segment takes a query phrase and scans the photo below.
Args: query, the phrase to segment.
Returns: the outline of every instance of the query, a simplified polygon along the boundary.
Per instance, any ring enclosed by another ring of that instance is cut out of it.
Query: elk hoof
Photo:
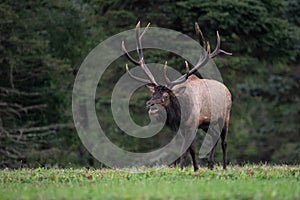
[[[208,164],[208,168],[211,170],[213,170],[214,166],[214,162],[209,161]]]

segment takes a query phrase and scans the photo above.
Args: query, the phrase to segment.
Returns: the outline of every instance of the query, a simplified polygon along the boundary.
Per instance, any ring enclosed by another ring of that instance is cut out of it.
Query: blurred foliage
[[[164,27],[182,32],[195,39],[194,22],[198,22],[208,40],[214,45],[216,29],[220,32],[223,48],[233,53],[233,57],[220,56],[214,60],[221,72],[225,83],[233,94],[233,104],[228,139],[229,162],[236,163],[267,161],[277,163],[299,163],[300,140],[299,79],[300,74],[299,55],[300,46],[299,15],[300,3],[296,0],[247,0],[243,1],[233,0],[202,1],[190,0],[177,1],[167,0],[160,1],[158,6],[156,1],[144,0],[140,1],[114,0],[35,1],[31,0],[25,2],[4,0],[0,4],[0,55],[0,165],[15,167],[23,165],[29,166],[80,165],[103,166],[92,158],[82,145],[72,125],[71,100],[72,87],[76,73],[85,56],[99,43],[114,34],[133,28],[138,21],[142,21],[142,26],[149,22],[154,26]],[[101,125],[111,140],[124,149],[135,151],[144,151],[161,146],[168,142],[173,135],[168,129],[164,130],[165,134],[160,134],[150,139],[137,139],[123,133],[114,123],[110,110],[110,95],[115,83],[124,73],[125,58],[120,58],[109,67],[100,82],[105,89],[97,91],[96,108]],[[151,96],[146,89],[142,88],[135,93],[130,102],[131,114],[135,122],[145,126],[149,121],[144,103]],[[181,58],[167,54],[168,64],[184,71]],[[147,62],[161,62],[162,52],[147,51]],[[220,152],[215,159],[220,160]]]

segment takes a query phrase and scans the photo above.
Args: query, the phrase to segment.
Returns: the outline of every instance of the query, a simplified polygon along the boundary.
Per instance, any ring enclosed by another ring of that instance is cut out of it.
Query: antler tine
[[[185,60],[186,70],[186,74],[183,75],[174,81],[170,81],[166,74],[166,65],[165,63],[164,70],[164,77],[168,86],[171,87],[175,85],[180,84],[184,82],[185,82],[189,75],[190,74],[188,62],[186,61]]]
[[[136,26],[136,35],[137,51],[139,57],[141,61],[143,57],[144,58],[142,47],[142,38],[144,34],[145,34],[148,29],[150,25],[150,23],[147,24],[149,25],[147,25],[141,35],[140,32],[140,21],[139,21]]]
[[[151,72],[147,66],[144,61],[144,58],[142,46],[142,38],[145,33],[150,25],[150,23],[149,22],[147,26],[142,33],[141,35],[140,32],[140,22],[138,22],[136,26],[136,33],[137,51],[138,55],[140,59],[140,61],[139,63],[141,67],[145,73],[146,75],[150,80],[153,84],[158,85],[154,78],[154,77]]]
[[[210,44],[211,43],[207,42],[207,49],[206,50],[207,54],[209,54],[210,56],[211,52]]]
[[[140,21],[139,21],[136,26],[135,32],[136,36],[137,52],[140,59],[140,61],[143,57],[143,54],[141,42],[140,33]]]
[[[186,62],[187,73],[179,77],[177,80],[173,81],[169,84],[170,86],[170,87],[183,82],[192,74],[196,72],[199,68],[203,67],[208,62],[210,58],[212,58],[216,56],[220,53],[223,53],[227,55],[232,55],[232,53],[227,52],[221,49],[220,48],[220,42],[221,44],[219,33],[217,30],[217,41],[215,50],[211,53],[211,50],[209,42],[206,42],[197,22],[195,22],[195,31],[199,38],[199,42],[201,46],[205,48],[206,46],[206,50],[202,53],[204,56],[205,57],[200,58],[194,68],[192,68],[189,72],[188,69],[188,63]]]
[[[189,66],[187,61],[185,61],[186,69],[186,80],[188,78],[189,74]]]
[[[170,79],[167,77],[167,62],[166,60],[163,70],[164,79],[167,85],[170,85],[171,83]]]
[[[176,81],[172,81],[171,83],[170,79],[167,76],[167,62],[166,60],[164,67],[163,74],[164,72],[164,77],[165,81],[170,88],[172,85],[179,84],[185,82],[189,75],[189,66],[187,61],[185,61],[186,69],[186,74],[182,76],[178,79]]]
[[[150,23],[148,23],[148,24],[145,28],[141,35],[140,34],[140,39],[141,39],[148,29],[150,25]]]
[[[129,70],[128,68],[128,64],[126,64],[126,71],[129,75],[130,77],[138,81],[149,84],[150,83],[152,82],[146,79],[141,78],[133,75]]]
[[[208,61],[210,56],[209,57],[210,52],[210,47],[209,42],[206,42],[202,32],[197,22],[195,22],[195,31],[199,38],[199,42],[200,44],[204,49],[207,48],[206,52],[204,54],[204,58],[198,60],[198,61],[195,67],[190,70],[189,69],[188,63],[189,62],[185,61],[186,69],[186,74],[185,74],[181,76],[177,79],[169,84],[167,85],[171,85],[169,87],[185,82],[186,80],[189,76],[190,75],[194,73],[201,67],[205,65]],[[208,51],[209,53],[207,53]]]
[[[138,61],[131,57],[127,50],[125,46],[124,41],[122,41],[122,49],[125,54],[125,55],[129,61],[131,61],[133,64],[138,65],[140,64],[139,61]]]
[[[206,45],[207,46],[207,50],[204,53],[204,58],[198,60],[198,61],[194,68],[193,67],[189,74],[193,74],[194,73],[201,67],[205,65],[208,61],[210,57],[209,54],[210,56],[210,45],[208,41]]]
[[[146,75],[149,79],[149,81],[144,81],[147,79],[140,78],[133,75],[129,72],[128,67],[128,65],[126,71],[128,72],[130,76],[136,80],[143,82],[152,83],[156,85],[158,85],[154,78],[154,77],[151,72],[147,66],[144,61],[143,49],[142,48],[142,43],[141,41],[143,36],[146,32],[150,25],[150,22],[147,26],[142,33],[141,35],[140,32],[140,22],[138,22],[136,26],[135,32],[136,36],[136,45],[137,45],[136,49],[139,59],[139,61],[138,61],[131,57],[127,50],[125,46],[124,41],[122,41],[122,49],[125,53],[125,55],[128,59],[130,61],[134,64],[140,66]]]
[[[221,44],[220,39],[219,33],[217,30],[216,34],[217,32],[217,41],[215,50],[210,54],[210,58],[212,58],[219,54],[219,53],[223,53],[227,55],[232,55],[232,53],[227,52],[221,49],[220,48],[220,42]]]
[[[143,70],[144,71],[146,75],[153,84],[158,85],[157,82],[156,82],[154,77],[144,62],[144,61],[145,60],[141,59],[140,65]]]
[[[195,22],[195,31],[199,38],[199,42],[201,46],[205,49],[206,48],[205,44],[206,46],[206,42],[202,32],[197,22]]]

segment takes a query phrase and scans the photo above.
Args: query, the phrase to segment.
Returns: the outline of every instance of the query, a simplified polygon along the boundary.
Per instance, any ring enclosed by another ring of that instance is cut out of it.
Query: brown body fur
[[[186,121],[182,122],[186,125],[184,126],[189,126],[194,123],[194,119],[198,121],[198,127],[202,129],[207,132],[208,130],[208,125],[214,123],[222,123],[221,138],[221,142],[223,153],[223,168],[226,169],[227,156],[226,149],[227,144],[226,139],[229,123],[231,106],[232,102],[231,98],[231,94],[225,85],[220,82],[214,80],[204,79],[199,79],[196,75],[192,75],[183,83],[175,86],[172,90],[173,91],[179,90],[180,88],[185,87],[185,92],[181,95],[193,102],[189,102],[192,107],[187,107],[187,109],[190,114]],[[195,172],[198,169],[196,161],[194,158],[196,153],[196,144],[192,143],[191,147],[185,152],[181,158],[180,165],[181,169],[185,160],[186,155],[189,150],[193,159],[194,168]],[[212,169],[214,165],[214,156],[215,146],[213,146],[211,151],[209,157],[208,167]],[[219,133],[212,133],[214,134],[219,136]],[[198,116],[198,119],[195,119],[194,116]]]
[[[230,118],[231,100],[231,94],[225,85],[218,81],[206,79],[200,79],[194,75],[190,75],[186,81],[171,88],[170,89],[164,86],[148,85],[148,87],[153,94],[151,99],[147,103],[149,110],[149,114],[161,120],[161,107],[157,107],[159,105],[163,106],[167,113],[167,124],[173,131],[177,131],[180,125],[182,125],[189,128],[184,128],[180,131],[184,131],[183,135],[189,139],[192,134],[190,127],[200,128],[207,132],[209,129],[210,125],[218,125],[219,130],[213,126],[209,132],[213,139],[213,144],[209,157],[208,167],[212,169],[214,165],[214,153],[216,144],[220,136],[222,141],[223,159],[223,168],[226,169],[226,137]],[[198,168],[196,157],[196,152],[197,150],[195,142],[193,142],[182,155],[180,159],[180,167],[183,168],[187,151],[191,154],[195,172]]]
[[[211,122],[216,121],[221,118],[225,122],[224,126],[228,128],[230,116],[231,102],[231,94],[225,85],[215,80],[204,79],[200,79],[194,75],[190,75],[187,81],[179,85],[177,85],[171,90],[176,90],[181,87],[186,87],[188,96],[194,97],[190,99],[192,99],[195,106],[193,109],[196,111],[195,108],[201,108],[198,110],[200,118],[198,120],[199,127],[202,124]],[[212,117],[212,112],[214,114]],[[211,111],[215,110],[216,112]]]

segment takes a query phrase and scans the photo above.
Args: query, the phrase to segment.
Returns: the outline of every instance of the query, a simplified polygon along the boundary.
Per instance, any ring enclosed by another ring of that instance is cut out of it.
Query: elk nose
[[[148,108],[154,105],[151,101],[147,101],[146,104],[147,109]]]

